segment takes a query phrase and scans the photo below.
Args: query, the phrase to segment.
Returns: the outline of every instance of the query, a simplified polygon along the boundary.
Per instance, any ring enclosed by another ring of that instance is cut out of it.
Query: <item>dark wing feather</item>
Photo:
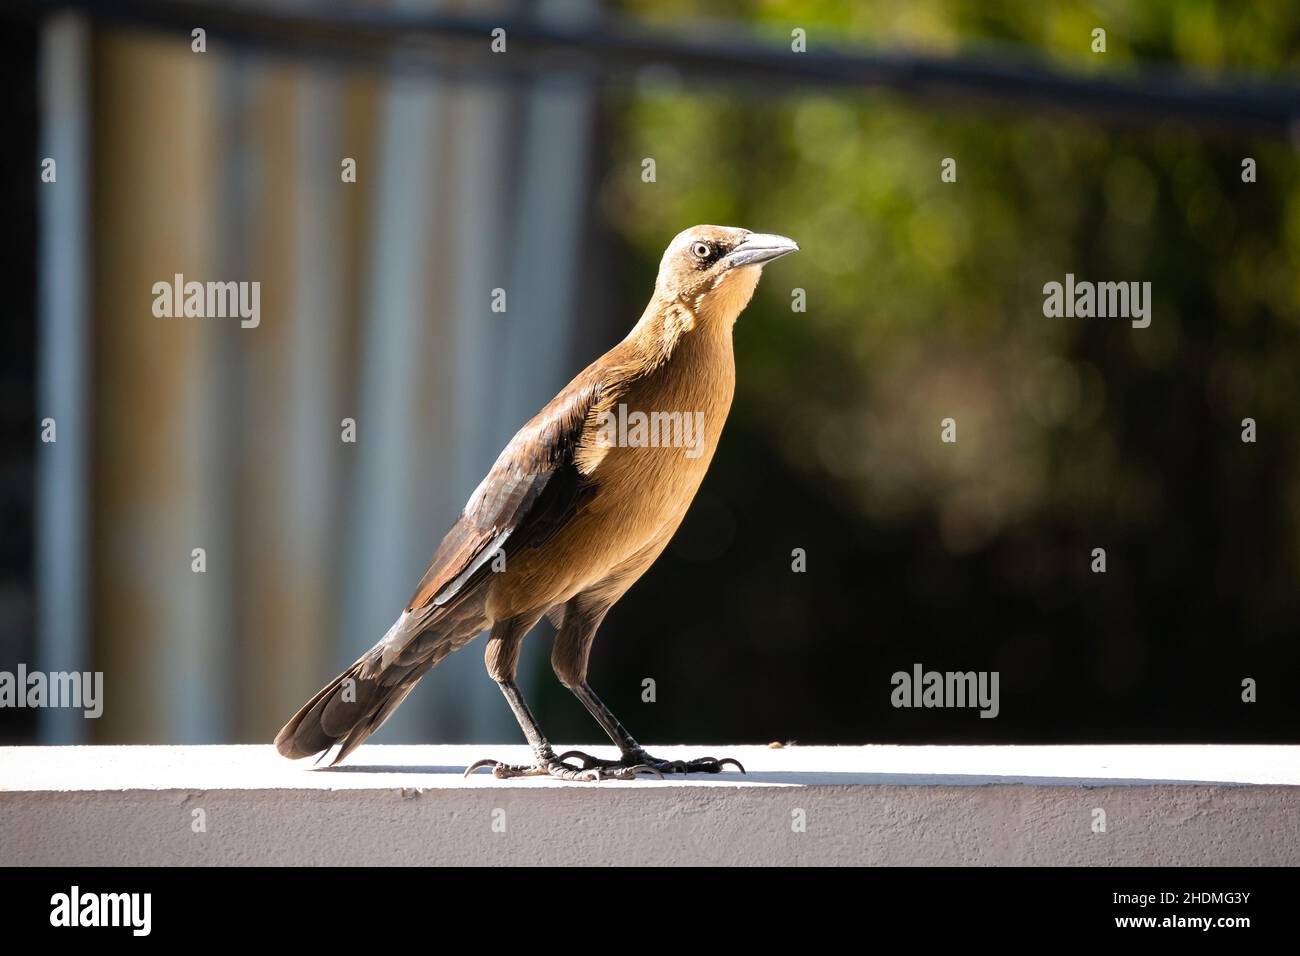
[[[469,592],[489,573],[493,557],[499,549],[509,557],[527,547],[537,547],[551,537],[597,491],[593,481],[581,475],[574,459],[591,411],[608,389],[594,365],[583,373],[516,434],[468,502],[463,513],[441,543],[409,603],[408,612],[429,611],[454,603],[457,597]]]

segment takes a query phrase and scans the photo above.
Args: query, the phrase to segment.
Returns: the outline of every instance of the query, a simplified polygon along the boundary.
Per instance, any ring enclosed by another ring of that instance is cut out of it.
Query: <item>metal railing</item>
[[[1300,85],[1238,76],[1204,77],[1185,70],[1143,68],[1124,78],[1066,73],[1011,48],[951,57],[824,46],[817,37],[803,54],[726,25],[689,37],[647,30],[609,16],[572,22],[506,9],[498,17],[339,4],[315,6],[236,0],[20,0],[18,7],[37,15],[71,7],[104,24],[185,32],[201,25],[209,38],[284,54],[380,63],[390,69],[428,69],[465,78],[519,80],[544,72],[594,74],[606,79],[634,78],[648,68],[670,69],[684,81],[760,86],[766,94],[815,89],[847,91],[880,87],[936,102],[971,101],[1023,111],[1072,113],[1106,124],[1170,120],[1211,133],[1244,134],[1300,140]],[[507,54],[492,52],[492,30],[506,30]]]

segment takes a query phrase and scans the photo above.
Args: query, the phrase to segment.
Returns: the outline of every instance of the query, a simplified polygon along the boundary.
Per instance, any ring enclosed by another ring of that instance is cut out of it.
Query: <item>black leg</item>
[[[619,595],[606,593],[601,596],[579,595],[566,604],[560,617],[552,658],[553,669],[559,679],[584,705],[620,750],[620,760],[606,760],[578,751],[569,751],[559,757],[560,761],[572,757],[582,760],[582,769],[610,771],[631,767],[647,767],[662,773],[719,772],[730,763],[744,773],[743,765],[732,758],[705,757],[687,761],[669,761],[656,758],[647,753],[595,693],[586,680],[589,652],[597,630],[611,604]]]
[[[600,769],[606,771],[628,766],[647,767],[663,773],[718,773],[730,763],[744,773],[744,767],[734,758],[701,757],[687,761],[669,761],[656,758],[647,753],[583,679],[569,688],[589,711],[620,750],[621,759],[614,761],[600,759],[580,751],[569,751],[558,758],[562,761],[572,757],[582,760],[582,770]]]
[[[567,780],[592,781],[603,779],[633,779],[640,773],[657,773],[653,768],[631,764],[612,767],[572,767],[556,756],[515,681],[519,642],[537,620],[528,621],[516,620],[494,626],[486,657],[488,669],[500,687],[535,756],[535,763],[528,765],[513,765],[490,759],[477,761],[465,770],[465,777],[482,767],[491,767],[495,777],[549,776]]]
[[[641,751],[641,747],[616,717],[595,693],[587,682],[584,680],[570,689],[589,711],[624,755]]]

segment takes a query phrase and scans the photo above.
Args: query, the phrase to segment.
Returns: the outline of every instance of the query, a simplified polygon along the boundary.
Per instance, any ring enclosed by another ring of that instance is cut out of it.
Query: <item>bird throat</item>
[[[760,267],[743,267],[725,273],[701,292],[688,299],[680,298],[666,302],[659,298],[652,300],[641,320],[628,336],[630,341],[639,343],[640,363],[643,369],[655,368],[668,361],[684,340],[707,339],[720,347],[725,340],[727,353],[735,322],[751,299],[761,274]]]
[[[750,301],[761,275],[761,266],[745,266],[727,271],[706,290],[695,297],[692,311],[703,322],[724,327],[729,330]]]

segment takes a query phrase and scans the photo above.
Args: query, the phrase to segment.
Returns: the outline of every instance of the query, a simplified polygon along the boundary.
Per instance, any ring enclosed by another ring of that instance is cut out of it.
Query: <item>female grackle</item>
[[[660,555],[681,522],[710,464],[735,391],[732,327],[753,294],[764,264],[799,248],[790,238],[704,224],[681,232],[662,256],[653,297],[627,337],[582,372],[514,436],[468,501],[460,518],[443,540],[405,610],[380,641],[305,704],[275,737],[280,754],[295,759],[339,747],[334,763],[349,754],[385,721],[423,675],[454,651],[490,628],[485,660],[533,749],[535,763],[518,767],[487,759],[468,768],[490,766],[497,777],[545,775],[571,780],[632,779],[639,773],[718,772],[733,759],[660,760],[646,753],[595,694],[585,679],[590,647],[604,615]],[[514,682],[521,639],[545,614],[558,628],[551,661],[558,679],[582,701],[622,753],[618,760],[603,760],[576,751],[556,756]],[[629,429],[628,422],[655,424],[654,435]],[[674,441],[688,422],[693,427],[686,441]]]

